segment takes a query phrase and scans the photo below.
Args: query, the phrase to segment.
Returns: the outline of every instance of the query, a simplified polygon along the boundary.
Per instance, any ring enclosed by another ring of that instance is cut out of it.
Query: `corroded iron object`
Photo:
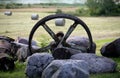
[[[69,59],[72,55],[68,49],[63,47],[61,48],[56,48],[54,51],[53,55],[54,59]]]
[[[58,51],[59,52],[60,48],[64,48],[62,47],[66,48],[67,47],[71,48],[71,47],[67,45],[68,46],[64,45],[67,44],[66,41],[67,39],[74,30],[78,25],[83,27],[87,33],[89,40],[90,45],[89,46],[87,50],[87,51],[89,54],[92,50],[93,45],[92,47],[93,42],[91,33],[87,25],[80,19],[74,16],[66,14],[57,14],[53,15],[50,15],[46,17],[45,17],[36,23],[34,27],[32,29],[29,36],[29,49],[32,55],[32,53],[31,48],[32,50],[31,43],[32,39],[35,32],[39,26],[42,26],[49,34],[54,40],[56,44],[55,51],[52,51],[52,52],[54,56],[54,53],[58,54],[56,53]],[[74,21],[74,22],[69,28],[65,35],[63,36],[61,40],[59,40],[59,39],[56,35],[49,27],[46,23],[47,22],[54,19],[58,19],[56,18],[61,18],[68,19]],[[40,48],[39,50],[41,51],[43,49],[47,49],[45,48],[50,49],[49,46],[49,45],[46,47]],[[61,53],[61,57],[63,54]],[[58,58],[60,59],[59,56]],[[59,50],[57,50],[58,48]],[[66,51],[65,49],[64,51]],[[59,54],[60,54],[60,53],[57,53]],[[57,56],[59,55],[55,55]],[[69,57],[70,59],[70,56]]]

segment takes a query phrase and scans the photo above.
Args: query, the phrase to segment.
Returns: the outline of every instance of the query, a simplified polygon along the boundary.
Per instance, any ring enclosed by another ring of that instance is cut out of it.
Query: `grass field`
[[[31,20],[31,14],[36,13],[38,13],[40,18],[39,17],[39,21],[40,19],[48,15],[52,14],[54,13],[45,13],[41,11],[37,11],[37,9],[35,12],[31,10],[19,10],[19,8],[16,12],[15,9],[12,16],[5,16],[4,13],[5,10],[0,10],[0,35],[3,35],[11,37],[15,39],[19,36],[22,37],[29,37],[29,34],[32,28],[37,22],[38,20]],[[81,19],[87,24],[91,31],[93,38],[97,45],[97,49],[96,54],[99,55],[100,55],[99,49],[103,46],[102,45],[106,43],[106,42],[110,42],[120,37],[120,17],[78,17]],[[17,62],[15,71],[9,72],[0,72],[0,78],[26,78],[24,73],[25,67],[25,65]],[[114,58],[114,60],[118,63],[117,72],[113,73],[97,74],[91,75],[90,78],[120,78],[120,58]],[[38,41],[39,41],[39,43],[43,42],[48,43],[51,39],[51,38],[45,30],[41,27],[35,32],[34,39]],[[62,31],[66,32],[68,28],[71,24],[72,21],[66,20],[66,26],[64,27],[56,27],[53,20],[47,23],[54,32],[60,31]],[[71,35],[73,36],[77,35],[82,36],[86,36],[86,33],[83,28],[79,26]]]

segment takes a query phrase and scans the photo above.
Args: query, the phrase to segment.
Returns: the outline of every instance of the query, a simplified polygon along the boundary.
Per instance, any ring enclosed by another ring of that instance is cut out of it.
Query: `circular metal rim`
[[[69,19],[75,21],[75,23],[79,24],[84,28],[87,33],[89,40],[90,44],[88,48],[89,52],[90,50],[91,52],[92,48],[93,41],[91,33],[87,25],[80,19],[79,18],[72,15],[66,14],[52,14],[54,15],[50,15],[45,17],[36,23],[32,29],[29,35],[29,41],[28,45],[30,45],[28,47],[31,54],[32,54],[31,50],[32,46],[31,48],[31,42],[34,34],[38,27],[45,24],[46,22],[57,18],[64,18]]]

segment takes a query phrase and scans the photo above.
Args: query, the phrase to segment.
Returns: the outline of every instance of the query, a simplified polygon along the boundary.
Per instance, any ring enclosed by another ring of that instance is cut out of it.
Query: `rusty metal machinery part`
[[[93,42],[91,33],[88,27],[82,20],[77,17],[71,15],[65,14],[56,14],[54,15],[50,15],[46,17],[45,17],[36,23],[32,29],[29,35],[29,49],[31,54],[32,54],[31,49],[32,51],[31,43],[33,36],[35,32],[39,26],[43,26],[43,27],[49,34],[54,40],[57,44],[58,42],[57,48],[60,48],[67,47],[63,45],[65,44],[67,39],[73,31],[78,25],[79,24],[84,28],[87,33],[89,40],[90,45],[89,46],[87,50],[89,54],[90,51],[92,51],[92,46]],[[68,19],[73,21],[75,22],[71,25],[66,33],[60,41],[59,40],[56,36],[55,34],[49,27],[46,23],[46,22],[57,18],[63,18]]]

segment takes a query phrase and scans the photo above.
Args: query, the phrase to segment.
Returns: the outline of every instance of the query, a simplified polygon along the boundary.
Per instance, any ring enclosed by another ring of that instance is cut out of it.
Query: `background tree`
[[[90,15],[119,15],[120,12],[118,10],[118,5],[116,5],[116,3],[112,0],[87,0],[86,4],[88,7],[90,11]]]

